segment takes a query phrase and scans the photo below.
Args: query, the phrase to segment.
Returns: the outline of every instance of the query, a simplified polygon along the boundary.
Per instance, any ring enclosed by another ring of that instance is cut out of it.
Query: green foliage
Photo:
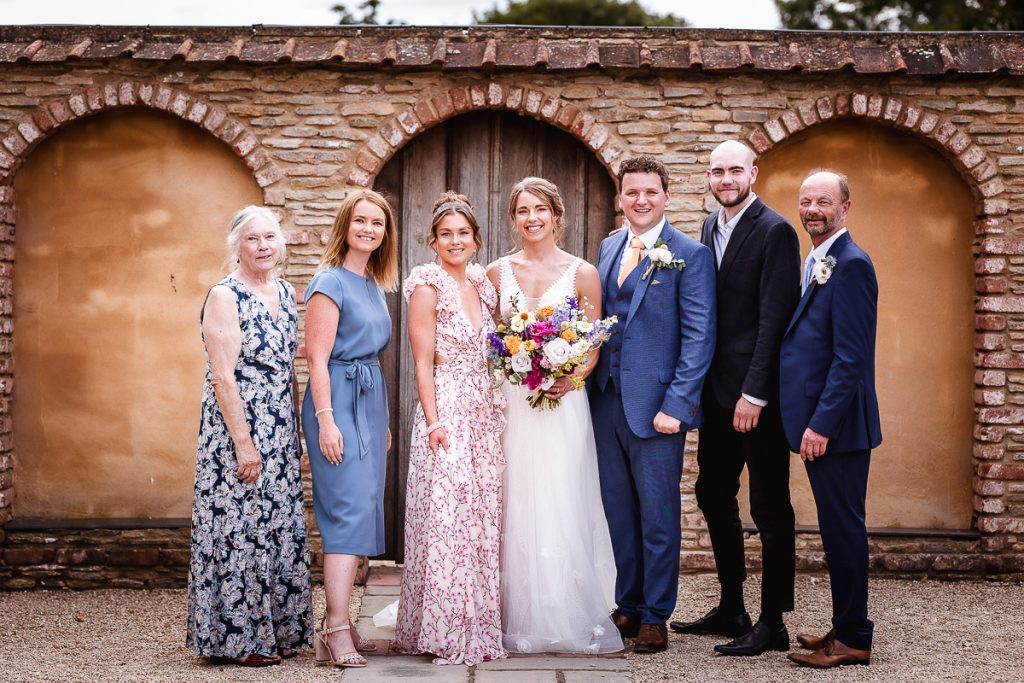
[[[507,10],[500,10],[495,6],[479,15],[474,11],[474,22],[480,24],[494,24],[600,26],[688,26],[687,21],[671,14],[661,15],[648,12],[637,0],[510,0]]]
[[[375,25],[379,24],[377,17],[377,13],[382,0],[364,0],[358,7],[362,12],[362,17],[358,17],[350,11],[346,5],[338,4],[332,6],[331,10],[339,14],[339,19],[338,23],[342,25],[355,24]],[[388,24],[399,24],[404,22],[389,19]]]
[[[896,31],[901,30],[922,31],[1005,31],[1024,30],[1024,3],[1020,0],[775,0],[783,27],[790,29],[877,30]]]

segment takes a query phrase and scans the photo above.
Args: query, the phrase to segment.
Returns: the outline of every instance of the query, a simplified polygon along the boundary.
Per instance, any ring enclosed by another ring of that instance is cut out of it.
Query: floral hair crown
[[[435,209],[432,216],[432,220],[435,220],[449,211],[455,211],[460,213],[469,214],[471,217],[475,215],[472,208],[467,203],[460,201],[450,201],[442,204]]]

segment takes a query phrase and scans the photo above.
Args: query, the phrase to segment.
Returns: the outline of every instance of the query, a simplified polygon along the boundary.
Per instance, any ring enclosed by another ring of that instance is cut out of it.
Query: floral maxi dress
[[[457,284],[440,266],[429,264],[416,267],[403,285],[407,300],[417,286],[432,286],[437,292],[436,353],[447,360],[435,364],[434,375],[438,415],[449,439],[450,451],[430,451],[422,407],[417,405],[410,448],[405,527],[405,566],[401,589],[394,647],[407,654],[432,653],[443,663],[473,664],[506,656],[502,647],[499,570],[501,511],[501,485],[504,460],[501,448],[503,398],[493,387],[484,354],[486,335],[494,328],[491,313],[498,298],[481,265],[471,265],[466,274],[480,295],[483,327],[475,331],[463,310]]]
[[[238,481],[235,448],[214,395],[209,361],[206,368],[197,455],[188,600],[187,645],[198,655],[235,658],[252,654],[272,656],[281,648],[309,648],[312,634],[310,565],[299,462],[300,454],[292,390],[292,364],[297,346],[297,312],[292,285],[279,279],[279,315],[275,321],[262,301],[241,282],[228,276],[218,284],[231,288],[236,298],[243,343],[234,373],[250,432],[262,462],[258,481],[252,485]]]

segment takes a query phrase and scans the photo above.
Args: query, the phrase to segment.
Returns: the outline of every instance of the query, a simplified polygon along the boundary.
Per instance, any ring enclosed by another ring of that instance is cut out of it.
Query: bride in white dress
[[[529,389],[504,383],[502,388],[508,400],[503,446],[507,464],[504,474],[504,502],[501,583],[503,645],[510,652],[606,653],[622,650],[623,643],[609,616],[614,604],[615,569],[609,533],[600,496],[596,456],[589,405],[584,391],[574,391],[572,383],[563,377],[548,390],[548,397],[560,399],[560,405],[554,410],[533,409],[527,401]],[[508,210],[521,240],[522,250],[491,263],[487,272],[499,293],[502,318],[508,316],[513,300],[529,310],[556,305],[574,295],[590,319],[599,318],[601,289],[597,268],[557,247],[564,210],[556,185],[540,178],[525,178],[514,186]],[[596,351],[588,367],[596,364]]]

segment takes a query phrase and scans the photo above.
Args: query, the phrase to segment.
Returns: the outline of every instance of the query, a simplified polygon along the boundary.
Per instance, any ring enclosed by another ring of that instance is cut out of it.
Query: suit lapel
[[[649,277],[643,279],[643,275],[651,265],[650,256],[645,256],[637,267],[637,269],[640,273],[640,277],[632,296],[629,310],[624,328],[628,326],[640,304],[649,286],[654,279],[654,269]],[[674,230],[668,222],[666,221],[659,237],[659,241],[664,241],[670,250],[675,254],[674,248],[675,242]]]
[[[731,234],[719,270],[720,274],[726,274],[735,260],[737,254],[742,248],[743,244],[752,233],[756,222],[765,205],[760,198],[756,198],[746,210]]]
[[[802,296],[787,328],[784,336],[788,335],[795,324],[807,307],[814,294],[822,287],[813,279]],[[848,232],[842,235],[831,245],[826,254],[836,257],[838,269],[840,255],[852,238],[851,238]]]
[[[610,253],[609,257],[603,260],[599,260],[599,265],[603,271],[599,273],[603,286],[604,292],[607,293],[611,286],[612,278],[617,278],[618,270],[616,266],[621,260],[622,251],[629,234],[629,230],[623,230],[621,238],[608,244],[606,248]]]

